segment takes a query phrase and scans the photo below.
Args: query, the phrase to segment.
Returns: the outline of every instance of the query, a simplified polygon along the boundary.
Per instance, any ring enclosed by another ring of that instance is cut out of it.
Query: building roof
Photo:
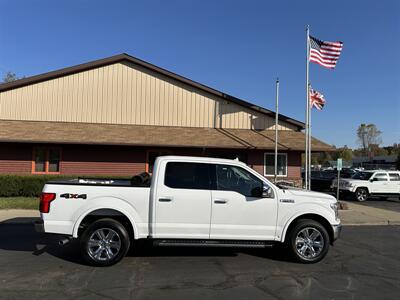
[[[0,84],[0,92],[9,90],[61,77],[88,70],[97,68],[117,63],[128,62],[138,65],[144,68],[163,75],[188,85],[242,106],[262,113],[271,117],[275,117],[275,112],[240,99],[199,83],[159,67],[134,57],[124,53],[122,54],[86,63],[38,75],[17,80],[12,82]],[[279,114],[279,120],[287,122],[296,126],[300,130],[306,128],[304,123],[281,114]]]
[[[184,127],[158,126],[104,124],[59,122],[16,121],[0,120],[0,142],[52,143],[59,144],[87,144],[110,145],[148,146],[171,147],[193,147],[237,149],[274,149],[275,142],[274,140],[275,132],[271,130],[255,131],[257,130],[208,128]],[[298,131],[282,130],[279,134],[279,150],[304,150],[304,133]],[[334,151],[333,147],[313,137],[312,146],[312,151]]]

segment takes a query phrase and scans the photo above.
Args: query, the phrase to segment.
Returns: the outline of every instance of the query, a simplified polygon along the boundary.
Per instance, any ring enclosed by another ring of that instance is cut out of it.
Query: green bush
[[[111,177],[106,175],[98,176],[86,176],[78,175],[80,176],[68,175],[0,175],[0,197],[39,197],[44,185],[47,181],[54,180],[58,180],[76,178],[78,177],[83,178],[109,178]],[[127,177],[113,177],[114,178],[129,178]]]

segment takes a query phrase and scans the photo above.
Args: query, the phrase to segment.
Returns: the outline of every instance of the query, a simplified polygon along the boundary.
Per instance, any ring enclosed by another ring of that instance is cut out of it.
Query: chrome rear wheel
[[[111,260],[117,256],[121,248],[121,241],[120,237],[117,232],[112,229],[108,228],[100,228],[93,232],[88,241],[87,245],[87,249],[88,253],[94,260],[103,261]]]
[[[118,221],[110,218],[105,218],[95,221],[87,227],[80,237],[81,251],[85,260],[90,264],[98,266],[110,266],[120,261],[127,253],[130,247],[130,237],[126,228]]]

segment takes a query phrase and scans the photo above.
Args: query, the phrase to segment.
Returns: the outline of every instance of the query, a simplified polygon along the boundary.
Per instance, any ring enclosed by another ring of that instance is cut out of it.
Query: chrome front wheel
[[[330,238],[326,228],[320,223],[315,220],[307,219],[301,219],[294,222],[296,222],[289,231],[285,243],[293,259],[302,263],[314,263],[319,261],[325,257],[329,250]]]
[[[321,253],[324,247],[325,242],[323,237],[320,231],[315,228],[311,227],[307,227],[298,232],[296,239],[296,249],[299,255],[305,259],[309,260],[318,257]]]
[[[364,188],[360,188],[356,190],[355,195],[356,200],[360,202],[366,201],[368,197],[368,193],[366,189]]]

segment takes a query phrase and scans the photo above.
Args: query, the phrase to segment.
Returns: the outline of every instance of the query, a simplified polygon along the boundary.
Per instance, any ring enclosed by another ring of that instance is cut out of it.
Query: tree
[[[16,75],[16,74],[10,71],[9,71],[4,75],[3,79],[3,83],[6,83],[14,81],[19,79]]]
[[[351,162],[353,157],[352,149],[348,148],[346,145],[343,147],[338,149],[337,154],[338,154],[338,158],[342,158],[344,161]]]
[[[362,124],[357,128],[357,133],[358,141],[363,151],[365,156],[371,157],[372,153],[373,155],[372,149],[372,145],[375,145],[379,147],[379,146],[382,142],[381,135],[382,132],[377,128],[375,124]]]
[[[388,151],[384,148],[379,147],[378,145],[372,144],[371,145],[371,149],[370,147],[371,152],[373,155],[374,156],[384,156],[389,155],[389,151]]]

